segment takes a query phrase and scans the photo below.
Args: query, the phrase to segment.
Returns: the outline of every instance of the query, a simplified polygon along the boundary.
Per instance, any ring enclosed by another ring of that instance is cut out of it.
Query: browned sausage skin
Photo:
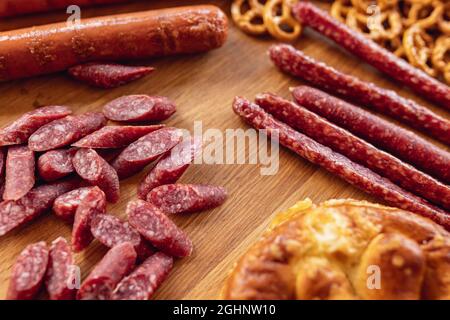
[[[89,6],[113,3],[130,2],[134,0],[50,0],[0,0],[0,17],[11,17],[21,15],[34,13],[51,11],[65,8],[71,5],[85,6]]]
[[[92,61],[114,61],[146,58],[170,55],[203,52],[217,48],[223,45],[227,36],[228,24],[226,16],[219,8],[210,5],[173,8],[109,16],[82,20],[79,24],[70,26],[65,23],[59,23],[0,33],[0,81],[5,81],[61,71],[77,64]]]

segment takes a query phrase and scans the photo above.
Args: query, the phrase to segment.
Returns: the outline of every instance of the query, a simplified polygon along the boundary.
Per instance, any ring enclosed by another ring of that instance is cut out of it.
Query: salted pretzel
[[[291,11],[291,7],[293,3],[297,2],[297,0],[268,0],[264,7],[264,12],[263,16],[265,24],[269,33],[277,39],[283,41],[292,41],[297,39],[300,35],[302,31],[302,28],[300,24],[292,15]]]
[[[430,65],[432,51],[433,41],[432,37],[426,33],[426,30],[419,24],[415,24],[406,30],[403,36],[403,45],[407,59],[412,65],[421,69],[427,73],[431,76],[436,77],[438,73]]]
[[[239,28],[248,33],[254,35],[261,35],[267,32],[266,24],[265,26],[263,19],[264,9],[264,4],[257,0],[234,0],[231,7],[231,12],[233,21],[237,24]]]
[[[432,221],[406,211],[363,201],[358,201],[347,199],[327,201],[316,205],[308,199],[298,203],[287,211],[277,215],[269,230],[265,232],[257,242],[249,248],[236,263],[226,281],[222,294],[225,299],[253,300],[280,299],[318,300],[367,299],[377,300],[384,299],[429,299],[450,299],[450,233]]]
[[[450,53],[450,37],[446,35],[442,35],[436,40],[434,48],[433,48],[431,60],[435,69],[439,70],[442,74],[448,84],[450,79],[450,74],[447,73],[450,72],[449,64],[450,66],[450,61],[447,57]]]
[[[367,35],[371,39],[375,41],[380,41],[384,39],[392,40],[398,37],[403,31],[400,14],[396,11],[392,10],[378,13],[372,16],[368,16],[355,8],[351,8],[348,12],[346,20],[346,24],[355,29]]]

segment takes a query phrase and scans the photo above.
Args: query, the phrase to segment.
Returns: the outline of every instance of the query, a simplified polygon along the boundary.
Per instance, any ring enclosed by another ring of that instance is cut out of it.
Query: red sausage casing
[[[165,9],[83,19],[79,24],[69,26],[65,22],[0,33],[0,81],[4,81],[61,71],[78,64],[93,61],[113,61],[148,58],[158,56],[202,52],[221,47],[227,38],[227,19],[224,13],[217,7],[208,5]]]

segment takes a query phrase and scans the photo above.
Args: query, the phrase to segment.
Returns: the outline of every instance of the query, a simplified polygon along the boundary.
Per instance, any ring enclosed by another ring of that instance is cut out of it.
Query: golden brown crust
[[[236,264],[224,288],[223,295],[225,299],[448,299],[450,295],[450,234],[432,221],[402,210],[361,201],[347,200],[331,200],[316,206],[306,199],[285,212],[277,215],[271,228],[262,237]]]

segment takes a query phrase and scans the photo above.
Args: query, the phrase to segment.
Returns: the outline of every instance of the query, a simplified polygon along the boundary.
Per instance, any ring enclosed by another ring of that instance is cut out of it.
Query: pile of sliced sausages
[[[155,123],[169,118],[176,110],[175,104],[166,97],[139,95],[132,95],[116,99],[105,105],[102,112],[91,112],[74,115],[70,108],[61,106],[42,107],[27,113],[0,131],[0,178],[3,201],[0,205],[0,236],[18,228],[51,209],[56,216],[73,225],[71,244],[61,237],[55,240],[49,250],[45,242],[29,245],[20,255],[13,268],[7,299],[34,299],[45,281],[49,299],[149,299],[171,270],[174,259],[190,256],[193,250],[191,239],[168,217],[173,214],[194,213],[219,206],[226,200],[227,192],[220,186],[180,184],[176,183],[201,151],[202,143],[200,138],[185,137],[182,130]],[[111,249],[77,289],[73,276],[73,255],[87,248],[94,239]],[[107,202],[116,203],[120,197],[120,180],[133,176],[146,168],[150,164],[154,164],[136,189],[139,199],[128,202],[126,212],[128,220],[122,220],[107,213]],[[126,125],[107,125],[108,119]],[[152,123],[151,125],[129,125],[143,122]]]
[[[450,121],[413,101],[402,97],[394,92],[345,74],[323,63],[316,61],[290,45],[275,45],[269,49],[270,58],[282,71],[299,78],[317,87],[301,86],[291,89],[295,103],[271,93],[258,94],[254,103],[242,97],[236,97],[233,104],[234,111],[253,127],[267,130],[268,136],[278,136],[281,144],[307,160],[324,168],[366,192],[392,205],[424,216],[450,230],[450,153],[414,133],[365,110],[359,106],[368,107],[422,131],[450,146]],[[305,26],[309,26],[387,74],[444,107],[450,107],[450,88],[411,66],[333,18],[309,2],[300,2],[293,7],[294,14]],[[352,104],[329,94],[336,95],[357,104]]]

